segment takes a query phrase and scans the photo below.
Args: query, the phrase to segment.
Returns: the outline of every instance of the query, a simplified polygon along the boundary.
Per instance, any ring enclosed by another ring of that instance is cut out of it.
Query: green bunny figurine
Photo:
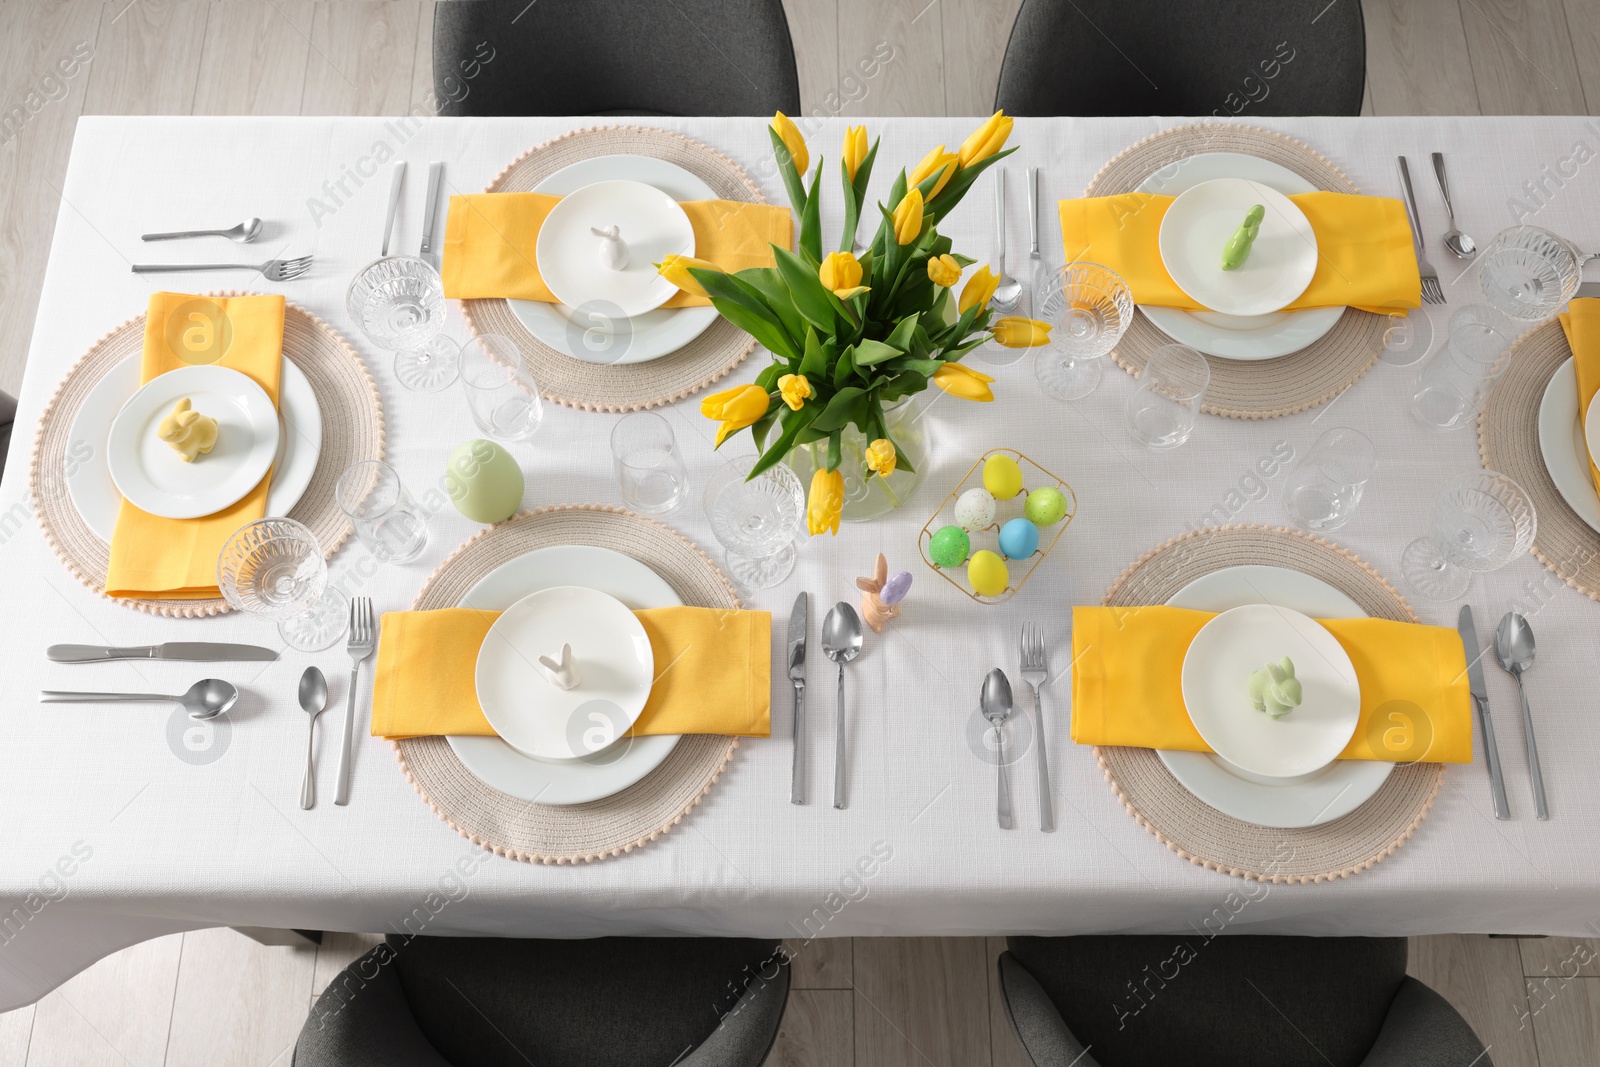
[[[1247,692],[1255,709],[1275,719],[1283,717],[1302,702],[1303,692],[1301,684],[1295,676],[1294,666],[1291,659],[1285,655],[1277,664],[1269,663],[1262,669],[1251,672],[1247,683]]]
[[[1221,258],[1221,269],[1228,271],[1234,270],[1243,265],[1259,232],[1259,228],[1265,213],[1264,205],[1256,204],[1250,209],[1245,218],[1226,243]]]

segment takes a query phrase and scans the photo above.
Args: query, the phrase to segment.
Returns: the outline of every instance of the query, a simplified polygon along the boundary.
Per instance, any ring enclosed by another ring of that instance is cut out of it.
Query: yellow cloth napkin
[[[519,192],[457,195],[449,201],[441,271],[446,297],[461,299],[507,298],[556,303],[556,298],[543,281],[534,258],[539,228],[560,197],[547,194]],[[696,241],[695,258],[706,260],[729,272],[775,264],[770,245],[791,248],[794,221],[788,207],[724,200],[681,202],[692,224]],[[669,308],[710,305],[709,298],[679,292],[662,306]]]
[[[1574,356],[1579,395],[1578,418],[1582,422],[1592,399],[1600,387],[1600,299],[1584,298],[1571,300],[1567,311],[1560,314],[1559,319]],[[1591,459],[1589,465],[1596,488],[1600,493],[1600,472]]]
[[[142,352],[141,383],[181,367],[209,363],[239,371],[254,379],[277,405],[281,378],[285,298],[281,295],[206,297],[159,291],[150,297]],[[229,537],[240,527],[265,515],[271,471],[237,503],[209,516],[180,520],[154,516],[123,500],[111,542],[106,589],[109,596],[163,599],[211,599],[219,596],[216,580],[218,555]],[[220,358],[208,358],[208,348],[222,348]]]
[[[656,675],[649,698],[629,734],[634,735],[714,734],[765,737],[770,735],[770,613],[683,606],[635,611],[652,644]],[[436,735],[495,735],[477,702],[474,677],[479,647],[500,611],[454,608],[423,611],[393,612],[383,615],[375,674],[371,734],[392,739]]]
[[[1408,220],[1401,202],[1390,198],[1323,192],[1289,195],[1308,219],[1317,238],[1318,265],[1311,283],[1288,309],[1347,306],[1382,314],[1420,306],[1421,284]],[[1204,307],[1186,294],[1170,277],[1160,256],[1158,239],[1161,222],[1174,197],[1139,192],[1113,196],[1059,201],[1058,208],[1067,262],[1086,260],[1107,266],[1125,278],[1136,304],[1195,310]]]
[[[1191,722],[1181,692],[1182,659],[1191,641],[1214,613],[1164,606],[1121,608],[1079,607],[1073,609],[1073,686],[1072,739],[1078,743],[1195,751],[1211,751]],[[1445,628],[1366,618],[1319,620],[1347,652],[1355,668],[1361,691],[1360,725],[1339,758],[1462,763],[1472,762],[1471,708],[1464,649],[1456,631]],[[1248,707],[1244,679],[1240,679],[1240,701]]]

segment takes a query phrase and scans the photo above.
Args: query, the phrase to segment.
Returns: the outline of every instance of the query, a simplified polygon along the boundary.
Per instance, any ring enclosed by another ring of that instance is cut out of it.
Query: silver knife
[[[1042,318],[1040,304],[1045,285],[1044,266],[1042,261],[1039,240],[1038,168],[1027,168],[1027,177],[1029,200],[1029,217],[1031,233],[1030,260],[1030,299],[1029,314],[1034,319]]]
[[[58,644],[47,647],[47,659],[57,662],[83,663],[143,659],[213,662],[236,661],[275,661],[279,654],[272,649],[244,644],[190,642],[186,643],[167,643],[149,646],[113,647],[72,644]]]
[[[805,656],[807,638],[808,614],[808,594],[802,591],[797,597],[790,616],[787,645],[788,673],[794,687],[794,729],[791,796],[791,803],[798,805],[804,804],[805,739],[804,730]]]
[[[1509,819],[1509,810],[1496,740],[1492,725],[1482,659],[1486,652],[1478,643],[1472,611],[1469,605],[1463,605],[1458,616],[1458,632],[1462,640],[1467,660],[1469,685],[1477,716],[1488,766],[1496,818],[1502,820]]]
[[[443,179],[444,163],[440,161],[430,162],[429,181],[426,199],[424,221],[421,239],[420,253],[425,259],[433,253],[433,238],[438,201]]]
[[[1600,298],[1600,282],[1586,282],[1581,284],[1574,295],[1574,299],[1585,298]]]
[[[381,256],[387,257],[389,253],[389,245],[401,197],[403,182],[407,164],[405,160],[398,160],[393,167],[391,185],[381,251]]]

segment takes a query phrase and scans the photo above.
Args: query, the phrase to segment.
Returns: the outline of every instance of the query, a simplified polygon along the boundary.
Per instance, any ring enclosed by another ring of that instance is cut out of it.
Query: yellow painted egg
[[[992,597],[1002,594],[1009,584],[1009,572],[1006,564],[1000,556],[990,550],[980,550],[972,555],[967,567],[967,577],[974,592],[981,596]]]
[[[1021,470],[1016,461],[1007,455],[998,454],[990,457],[984,464],[983,477],[984,487],[997,499],[1012,499],[1022,489],[1023,479]]]

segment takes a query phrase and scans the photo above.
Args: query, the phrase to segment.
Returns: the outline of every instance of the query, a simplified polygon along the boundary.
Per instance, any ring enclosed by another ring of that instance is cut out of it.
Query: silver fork
[[[131,269],[135,274],[227,270],[255,270],[263,274],[267,279],[276,281],[291,280],[304,274],[311,266],[313,257],[306,256],[292,259],[274,259],[258,265],[233,263],[213,264],[134,264]]]
[[[353,738],[353,727],[357,704],[357,687],[360,664],[375,652],[376,638],[371,599],[366,597],[358,597],[352,600],[349,626],[350,634],[347,650],[353,662],[339,765],[335,804],[347,806]]]
[[[1424,244],[1417,206],[1405,156],[1397,156],[1397,163],[1404,194],[1404,201],[1412,231],[1414,250],[1422,285],[1422,301],[1427,304],[1446,304],[1437,270],[1428,262],[1424,252]]]
[[[1048,665],[1044,645],[1042,630],[1034,624],[1024,624],[1019,643],[1020,672],[1032,694],[1037,723],[1037,762],[1040,803],[1041,830],[1047,832],[1054,831],[1053,810],[1048,764],[1044,716],[1039,689],[1048,681]]]

